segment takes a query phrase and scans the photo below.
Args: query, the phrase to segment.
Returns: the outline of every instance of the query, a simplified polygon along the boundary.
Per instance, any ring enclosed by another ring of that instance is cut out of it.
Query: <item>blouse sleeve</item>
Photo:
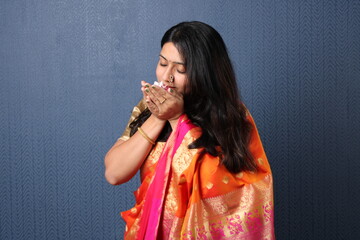
[[[130,132],[131,130],[129,126],[140,114],[141,112],[145,110],[147,106],[146,105],[145,101],[142,99],[133,109],[133,110],[127,125],[125,129],[120,138],[117,139],[120,140],[127,141],[130,137]]]

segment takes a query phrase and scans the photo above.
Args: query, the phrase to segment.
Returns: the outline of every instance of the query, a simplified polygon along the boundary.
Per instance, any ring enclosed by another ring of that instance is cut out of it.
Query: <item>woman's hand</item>
[[[178,92],[171,88],[169,88],[166,90],[160,87],[141,81],[142,87],[141,89],[143,93],[146,102],[149,109],[152,113],[154,115],[159,119],[171,121],[179,118],[183,112],[183,98],[182,94]]]

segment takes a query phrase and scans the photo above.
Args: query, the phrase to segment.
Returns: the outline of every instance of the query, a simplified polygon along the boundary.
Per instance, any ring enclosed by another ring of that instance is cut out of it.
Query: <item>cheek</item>
[[[158,81],[162,80],[161,79],[161,71],[159,67],[160,66],[157,66],[156,71],[157,82]]]
[[[182,93],[184,93],[186,87],[184,86],[186,86],[186,82],[187,82],[186,78],[180,80],[179,78],[177,89],[178,87],[178,90]]]

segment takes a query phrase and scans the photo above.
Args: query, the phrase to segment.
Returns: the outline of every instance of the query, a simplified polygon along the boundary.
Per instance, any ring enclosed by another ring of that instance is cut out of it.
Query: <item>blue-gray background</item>
[[[278,239],[359,239],[360,167],[359,141],[360,91],[360,1],[314,0],[310,1],[274,0],[205,1],[149,1],[83,0],[33,1],[0,0],[0,135],[0,239],[121,239],[125,226],[118,213],[129,208],[134,204],[132,193],[139,184],[137,177],[123,186],[110,186],[104,179],[103,157],[123,130],[132,108],[140,98],[140,80],[154,81],[161,36],[170,26],[185,20],[202,20],[213,26],[222,34],[232,58],[243,98],[256,121],[274,174],[276,233]]]

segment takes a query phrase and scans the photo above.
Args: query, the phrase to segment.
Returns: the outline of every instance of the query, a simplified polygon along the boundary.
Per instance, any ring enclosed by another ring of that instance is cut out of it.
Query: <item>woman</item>
[[[218,32],[210,26],[200,22],[183,22],[169,29],[162,38],[159,60],[156,70],[158,84],[154,85],[142,81],[143,100],[135,107],[127,128],[122,136],[109,151],[105,158],[105,176],[109,183],[116,185],[124,183],[133,177],[140,168],[141,185],[135,193],[136,203],[133,209],[120,213],[126,222],[125,239],[274,239],[273,222],[273,203],[271,171],[254,122],[239,96],[234,72],[224,43]]]

